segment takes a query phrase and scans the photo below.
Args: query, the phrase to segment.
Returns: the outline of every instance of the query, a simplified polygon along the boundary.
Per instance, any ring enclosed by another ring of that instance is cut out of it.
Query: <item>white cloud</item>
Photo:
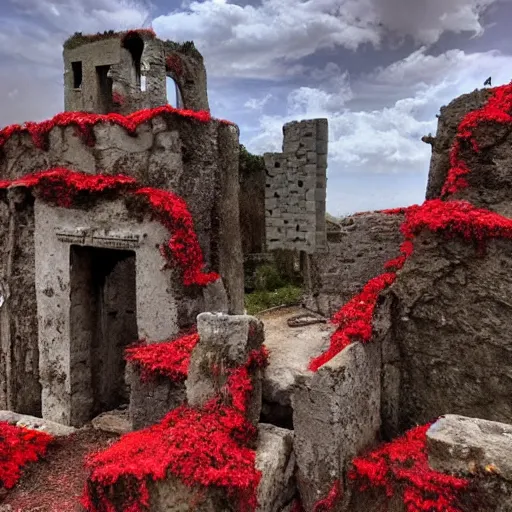
[[[21,57],[36,64],[60,67],[62,51],[62,42],[74,32],[93,33],[106,30],[121,30],[146,26],[150,21],[150,6],[144,1],[124,0],[53,0],[10,0],[16,14],[12,16],[3,16],[0,20],[0,55]]]
[[[294,90],[288,94],[287,113],[282,116],[261,116],[260,129],[246,144],[249,150],[258,153],[270,151],[280,151],[282,140],[282,124],[295,119],[327,117],[329,121],[329,163],[331,175],[346,172],[383,173],[411,172],[424,173],[428,167],[431,152],[429,146],[421,141],[421,137],[429,132],[435,133],[437,122],[435,115],[441,106],[461,94],[468,92],[481,85],[487,76],[492,75],[495,83],[507,83],[510,79],[507,73],[512,68],[512,57],[493,52],[469,54],[456,50],[435,57],[427,55],[423,50],[360,79],[348,88],[348,77],[344,75],[345,88],[336,94],[319,89],[303,87]],[[372,110],[356,109],[351,104],[357,104],[360,94],[368,96],[371,92],[380,91],[380,108]],[[397,85],[400,90],[398,100],[394,89]]]
[[[177,10],[155,19],[153,25],[161,36],[176,40],[194,40],[207,59],[210,74],[261,77],[277,77],[290,66],[286,64],[313,54],[317,51],[338,46],[355,51],[366,42],[378,48],[385,36],[391,34],[395,37],[409,36],[423,44],[431,44],[437,41],[444,32],[457,32],[467,31],[479,36],[484,30],[480,18],[485,9],[498,0],[286,0],[263,0],[259,6],[242,6],[217,0],[188,2],[184,11]]]
[[[269,93],[264,96],[258,99],[259,98],[252,98],[249,100],[245,102],[244,106],[252,110],[262,110],[263,108],[269,101],[273,96]]]

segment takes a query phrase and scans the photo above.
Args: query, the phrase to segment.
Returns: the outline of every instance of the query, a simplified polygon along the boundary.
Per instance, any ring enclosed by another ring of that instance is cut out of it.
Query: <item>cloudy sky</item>
[[[512,80],[512,51],[506,20],[512,19],[512,0],[151,0],[0,0],[0,125],[48,118],[63,109],[61,43],[73,32],[93,33],[98,31],[152,26],[160,37],[178,41],[193,40],[206,59],[212,115],[235,121],[241,128],[241,141],[254,153],[281,150],[283,124],[291,120],[320,117],[329,118],[328,212],[336,215],[411,204],[423,201],[431,147],[421,142],[420,137],[436,130],[436,113],[454,97],[479,87],[491,75],[495,86]]]

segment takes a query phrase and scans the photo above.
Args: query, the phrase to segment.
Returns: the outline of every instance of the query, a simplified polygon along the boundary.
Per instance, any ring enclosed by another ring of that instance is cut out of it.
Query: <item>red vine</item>
[[[187,486],[219,487],[225,490],[228,496],[237,501],[240,511],[254,511],[257,506],[256,491],[262,474],[255,468],[255,452],[250,446],[257,433],[256,428],[246,420],[247,398],[252,388],[249,372],[252,368],[265,365],[267,360],[266,348],[251,352],[245,365],[230,372],[226,385],[220,396],[211,400],[200,410],[185,405],[173,410],[159,423],[146,429],[124,435],[119,441],[104,451],[90,456],[86,462],[91,471],[82,502],[89,512],[116,510],[112,501],[116,485],[123,481],[123,491],[120,505],[125,512],[141,512],[149,509],[149,499],[148,482],[164,479],[171,473]],[[223,401],[226,396],[233,398],[229,405]]]
[[[395,281],[397,273],[403,266],[413,252],[413,241],[416,235],[425,229],[438,233],[443,232],[450,236],[460,236],[464,239],[476,241],[480,247],[484,246],[486,241],[493,238],[501,238],[512,239],[512,220],[490,211],[477,208],[465,201],[444,201],[437,199],[424,202],[421,206],[415,205],[399,211],[405,213],[405,219],[400,229],[405,238],[400,248],[401,255],[385,264],[386,272],[370,280],[363,288],[361,292],[349,301],[333,316],[332,321],[337,327],[336,331],[332,334],[329,349],[310,362],[309,370],[316,371],[354,341],[369,342],[372,336],[373,327],[372,323],[373,315],[380,294]]]
[[[426,444],[426,434],[430,424],[412,429],[403,436],[380,447],[366,456],[356,458],[353,462],[353,470],[348,474],[349,478],[359,483],[359,490],[364,491],[371,487],[383,488],[387,497],[393,497],[396,487],[401,489],[403,501],[407,512],[462,512],[459,503],[461,492],[469,486],[469,480],[451,476],[432,470],[429,465]]]
[[[14,487],[22,475],[22,468],[29,463],[34,462],[45,455],[49,444],[54,439],[49,434],[15,426],[5,422],[0,422],[0,488],[10,489]]]
[[[183,72],[183,64],[182,60],[180,56],[176,54],[169,54],[166,58],[166,70],[169,71],[174,72],[177,77],[181,76]]]
[[[97,114],[82,112],[65,112],[58,114],[51,119],[40,122],[27,122],[21,125],[17,124],[10,125],[0,130],[0,148],[15,134],[29,133],[36,147],[44,150],[47,146],[46,138],[51,130],[57,126],[61,127],[74,126],[88,145],[94,146],[94,139],[92,129],[95,125],[103,123],[108,124],[113,124],[123,127],[130,135],[135,135],[138,126],[162,115],[175,115],[192,119],[204,123],[212,121],[216,121],[222,124],[233,124],[229,121],[213,119],[208,111],[195,111],[175,108],[170,105],[166,105],[150,109],[145,109],[125,115],[115,113],[103,114]]]
[[[171,192],[147,187],[139,188],[136,180],[130,177],[121,175],[114,176],[96,175],[81,173],[62,168],[56,168],[28,175],[12,181],[0,181],[0,190],[13,186],[23,186],[36,189],[44,200],[51,201],[59,206],[70,208],[79,194],[96,194],[107,191],[123,192],[143,197],[155,213],[159,220],[170,232],[171,236],[165,247],[164,256],[168,258],[170,264],[175,264],[182,268],[183,276],[183,282],[185,286],[196,285],[204,286],[218,279],[218,274],[211,272],[207,273],[203,271],[204,259],[195,231],[192,217],[184,200]]]
[[[465,115],[458,127],[456,137],[450,153],[450,168],[441,193],[442,196],[449,196],[469,186],[465,176],[471,171],[461,155],[461,151],[464,146],[469,144],[475,152],[479,152],[480,150],[474,134],[476,128],[485,123],[511,124],[512,120],[512,84],[508,84],[494,89],[493,94],[487,102],[482,108],[472,111]]]
[[[174,382],[183,382],[186,378],[188,374],[188,369],[192,352],[199,340],[199,334],[195,333],[180,337],[174,340],[160,343],[143,344],[126,349],[126,360],[135,364],[138,368],[141,374],[141,381],[148,381],[157,376],[167,377]]]

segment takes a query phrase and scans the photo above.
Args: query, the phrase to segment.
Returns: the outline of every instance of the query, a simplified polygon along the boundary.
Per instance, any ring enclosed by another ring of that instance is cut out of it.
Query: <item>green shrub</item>
[[[280,274],[276,266],[272,264],[265,264],[260,266],[256,270],[254,280],[254,287],[256,291],[274,291],[282,287],[286,284]]]

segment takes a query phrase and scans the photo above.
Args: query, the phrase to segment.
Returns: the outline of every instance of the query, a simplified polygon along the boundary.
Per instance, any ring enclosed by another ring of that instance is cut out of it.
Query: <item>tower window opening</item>
[[[141,87],[141,64],[142,56],[144,48],[144,42],[140,36],[134,34],[124,40],[123,44],[124,48],[130,52],[132,59],[134,75],[135,83],[137,86]]]
[[[82,63],[81,61],[71,62],[72,67],[73,79],[73,86],[76,90],[77,89],[81,88],[82,84],[83,74],[82,67]]]

